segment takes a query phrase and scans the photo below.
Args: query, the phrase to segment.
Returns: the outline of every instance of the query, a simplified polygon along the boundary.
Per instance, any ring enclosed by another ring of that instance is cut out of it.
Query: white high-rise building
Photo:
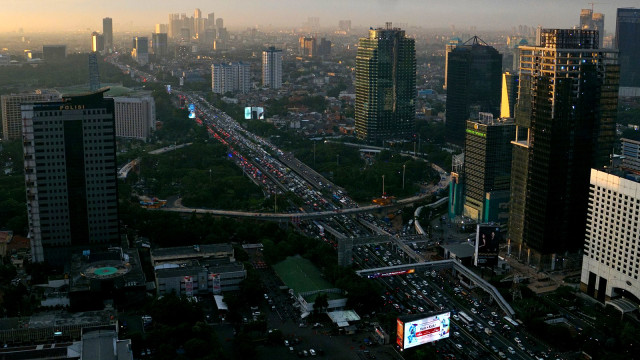
[[[271,47],[263,52],[262,57],[262,74],[263,86],[275,89],[281,88],[282,84],[282,68],[283,54],[281,50]]]
[[[137,139],[146,141],[156,128],[156,123],[155,102],[152,96],[143,96],[141,97],[114,97],[114,104],[115,109],[114,113],[116,133],[116,137]]]
[[[640,215],[640,183],[609,173],[591,169],[589,199],[581,279],[581,290],[601,301],[605,301],[629,293],[640,299],[640,283],[638,279],[640,268],[640,230],[638,219]]]
[[[234,92],[247,93],[250,88],[250,64],[239,62],[234,62],[232,63],[228,63],[212,64],[212,92],[220,94],[223,94],[227,92]]]

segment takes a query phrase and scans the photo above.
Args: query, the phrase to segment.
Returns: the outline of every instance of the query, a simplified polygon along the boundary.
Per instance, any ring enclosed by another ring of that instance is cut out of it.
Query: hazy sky
[[[579,23],[579,9],[591,7],[586,1],[570,0],[217,0],[55,0],[2,0],[3,9],[0,13],[0,32],[12,32],[23,28],[25,32],[84,30],[88,29],[101,31],[103,17],[113,17],[114,31],[136,28],[147,28],[150,33],[155,23],[167,23],[169,12],[186,13],[192,17],[195,8],[200,8],[204,17],[211,12],[225,20],[225,27],[232,28],[269,25],[295,27],[299,26],[310,16],[319,17],[321,26],[336,27],[338,19],[351,19],[353,25],[371,26],[380,25],[387,21],[417,25],[427,28],[447,27],[453,25],[460,29],[476,26],[478,31],[507,28],[514,25],[525,25],[549,27],[570,27]],[[607,31],[615,31],[615,12],[617,7],[639,6],[637,0],[610,0],[605,3],[595,4],[595,11],[605,13],[605,27]]]

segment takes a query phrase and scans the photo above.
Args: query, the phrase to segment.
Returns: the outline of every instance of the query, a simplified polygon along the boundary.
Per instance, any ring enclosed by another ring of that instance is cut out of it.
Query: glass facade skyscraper
[[[356,61],[356,92],[355,115],[357,138],[373,143],[408,138],[415,133],[416,64],[415,49],[415,43],[414,39],[406,37],[404,30],[392,27],[388,22],[386,28],[369,29],[369,37],[360,38]]]
[[[640,87],[640,8],[617,8],[616,29],[616,48],[619,52],[620,72],[620,86],[629,87]]]
[[[465,140],[465,131],[466,121],[470,119],[477,119],[477,115],[481,112],[491,113],[496,118],[500,116],[501,87],[502,71],[502,55],[494,48],[489,46],[477,37],[473,37],[462,45],[458,45],[448,53],[446,66],[447,90],[445,134],[448,142],[459,145],[463,145]]]
[[[573,29],[545,29],[541,31],[540,46],[524,46],[520,48],[519,98],[516,107],[516,136],[513,149],[509,227],[510,238],[520,255],[533,251],[531,261],[543,268],[555,268],[563,254],[577,251],[583,246],[590,170],[607,164],[615,136],[619,75],[616,52],[598,49],[598,31]]]

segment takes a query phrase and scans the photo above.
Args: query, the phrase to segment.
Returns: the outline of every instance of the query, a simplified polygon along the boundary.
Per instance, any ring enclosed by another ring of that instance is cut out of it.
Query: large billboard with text
[[[432,316],[409,321],[397,318],[397,343],[402,350],[450,337],[450,311]]]

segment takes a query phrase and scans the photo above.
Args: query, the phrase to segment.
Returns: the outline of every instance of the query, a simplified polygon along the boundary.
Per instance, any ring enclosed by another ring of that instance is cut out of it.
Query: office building
[[[152,133],[156,128],[156,115],[154,98],[150,95],[142,96],[120,97],[114,97],[114,110],[116,137],[135,139],[147,141]]]
[[[443,88],[445,90],[447,89],[447,85],[448,77],[447,78],[448,70],[448,59],[449,55],[454,48],[461,44],[462,44],[462,40],[459,38],[455,37],[451,39],[450,39],[449,43],[445,46],[445,76]]]
[[[391,23],[387,23],[385,28],[370,29],[368,37],[360,38],[356,59],[356,89],[355,116],[357,137],[368,142],[383,143],[384,141],[410,138],[415,131],[416,63],[414,39],[406,37],[405,31],[398,28],[393,28]]]
[[[91,92],[96,91],[100,88],[100,79],[99,74],[98,61],[97,56],[95,52],[88,54],[89,77],[89,87]]]
[[[480,112],[491,113],[497,119],[500,114],[502,63],[502,55],[494,48],[475,36],[466,42],[453,48],[448,54],[446,67],[447,71],[447,90],[445,131],[446,141],[460,146],[464,145],[466,121],[470,119],[476,119]]]
[[[20,94],[2,95],[0,98],[0,102],[2,118],[2,126],[3,140],[7,141],[12,140],[17,140],[22,138],[22,124],[21,103],[41,102],[52,101],[60,99],[60,95],[57,91],[43,90],[39,90],[30,94]]]
[[[640,8],[617,8],[615,47],[619,52],[620,72],[620,87],[640,87],[640,40]]]
[[[506,224],[508,217],[508,211],[511,170],[512,152],[511,142],[515,137],[515,125],[512,119],[494,119],[491,113],[481,113],[478,121],[467,121],[466,126],[465,154],[464,161],[464,202],[463,215],[479,223],[488,223],[492,222]]]
[[[66,60],[66,45],[43,45],[43,60],[51,62],[58,62]]]
[[[103,52],[105,49],[104,38],[105,37],[97,32],[93,32],[92,35],[91,39],[92,43],[92,52]]]
[[[320,42],[317,46],[317,54],[320,56],[325,56],[330,55],[331,51],[332,42],[331,41],[321,37]]]
[[[168,56],[168,37],[166,33],[153,33],[152,36],[152,48],[154,55],[158,58],[162,58]]]
[[[233,62],[229,63],[212,64],[212,92],[220,94],[224,94],[228,92],[236,92],[245,93],[249,92],[251,83],[250,80],[250,64],[239,62]]]
[[[554,270],[558,265],[573,267],[575,263],[566,263],[562,256],[575,253],[583,247],[590,169],[607,165],[615,136],[617,109],[619,70],[615,52],[598,49],[598,33],[594,30],[564,29],[543,29],[539,39],[541,46],[521,46],[519,85],[519,93],[515,117],[517,127],[513,150],[509,226],[509,235],[518,255],[537,267]]]
[[[31,241],[31,255],[34,262],[48,262],[59,267],[69,260],[71,251],[101,248],[120,243],[118,232],[117,179],[113,99],[103,98],[105,88],[100,91],[83,95],[64,97],[62,101],[26,104],[22,104],[25,180],[26,186],[29,233]]]
[[[282,50],[271,47],[262,53],[262,80],[263,86],[273,89],[280,89],[282,86],[282,67],[283,55]]]
[[[640,240],[640,228],[638,224],[638,217],[640,206],[640,184],[636,178],[628,178],[596,169],[591,169],[588,197],[588,211],[586,215],[586,230],[584,240],[581,280],[580,288],[584,292],[602,302],[622,296],[638,299],[640,295],[640,283],[638,279],[640,268],[640,253],[637,247]]]
[[[517,101],[518,89],[518,75],[509,72],[505,72],[502,76],[501,104],[500,107],[500,118],[515,118],[515,105]]]
[[[313,37],[307,37],[303,36],[299,38],[299,44],[300,54],[301,56],[310,57],[316,56],[317,54],[316,39]]]
[[[167,34],[168,32],[168,24],[156,24],[155,27],[155,33],[162,33]]]
[[[148,64],[149,60],[149,46],[147,37],[134,37],[133,40],[133,49],[131,54],[133,59],[140,65],[144,65]]]
[[[604,18],[604,14],[600,13],[594,13],[592,9],[582,9],[580,15],[580,29],[585,30],[597,30],[599,33],[599,37],[598,48],[603,48],[603,40],[605,37]]]
[[[351,20],[339,20],[338,27],[339,30],[345,33],[349,33],[351,30]]]
[[[620,166],[623,170],[637,174],[640,174],[640,141],[625,138],[621,138],[621,148],[622,162]]]
[[[111,51],[114,49],[113,36],[113,26],[112,19],[108,17],[107,18],[103,18],[103,31],[102,31],[104,38],[104,47],[107,51]]]
[[[220,30],[224,28],[224,22],[223,18],[217,18],[215,22],[215,26],[217,30]]]

